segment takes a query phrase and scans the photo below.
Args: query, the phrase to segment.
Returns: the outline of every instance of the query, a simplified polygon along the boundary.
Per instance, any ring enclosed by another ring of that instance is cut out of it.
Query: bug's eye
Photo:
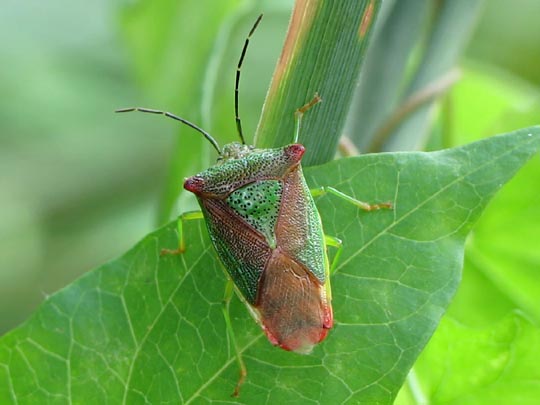
[[[194,177],[187,178],[184,183],[184,188],[189,191],[194,192],[192,193],[202,192],[205,183],[203,178],[196,176],[192,176]]]
[[[292,144],[287,147],[285,151],[287,155],[291,157],[294,161],[300,161],[305,151],[305,147],[301,144]]]

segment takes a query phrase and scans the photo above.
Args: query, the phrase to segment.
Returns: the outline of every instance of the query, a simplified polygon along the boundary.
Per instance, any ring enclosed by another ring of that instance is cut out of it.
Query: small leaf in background
[[[143,103],[139,100],[126,100],[126,107],[135,104],[158,109],[166,109],[202,126],[201,102],[206,96],[204,87],[208,67],[216,52],[215,43],[224,20],[238,13],[239,0],[224,0],[217,2],[205,0],[195,2],[183,1],[159,0],[150,2],[138,1],[123,8],[121,15],[122,34],[131,58],[135,77],[147,94]],[[168,173],[162,194],[156,222],[161,225],[169,221],[174,215],[177,200],[182,189],[180,179],[202,168],[201,164],[206,160],[203,152],[205,143],[201,137],[193,135],[190,129],[171,122],[168,126],[181,134],[173,150]],[[148,121],[150,117],[130,117],[131,120]]]
[[[324,403],[363,402],[392,403],[409,370],[436,327],[459,283],[465,237],[492,195],[540,148],[540,127],[534,127],[442,152],[369,155],[341,160],[305,170],[310,185],[329,185],[368,201],[393,201],[394,210],[365,213],[328,195],[317,201],[328,233],[341,237],[346,242],[340,266],[332,280],[336,326],[328,338],[307,357],[271,347],[238,299],[232,301],[233,324],[250,373],[237,403],[300,401],[312,400]],[[97,269],[48,299],[29,321],[0,339],[0,403],[71,402],[182,402],[228,400],[239,375],[220,309],[225,279],[212,250],[202,222],[196,220],[187,227],[185,255],[159,257],[160,248],[176,246],[177,240],[174,223],[146,237],[125,256]]]
[[[421,37],[432,3],[428,1],[402,1],[384,2],[382,6],[381,17],[377,21],[373,40],[366,54],[365,64],[360,73],[359,85],[355,92],[349,115],[345,132],[361,151],[366,151],[376,132],[390,116],[393,110],[398,107],[407,73],[407,69],[412,51]]]
[[[477,328],[464,326],[449,317],[444,319],[439,328],[415,366],[415,374],[421,382],[422,395],[409,388],[406,393],[412,397],[410,403],[428,403],[463,404],[536,404],[538,400],[540,377],[540,369],[537,362],[540,357],[540,335],[537,328],[521,315],[512,314],[489,327]],[[401,392],[398,403],[402,403],[405,392]]]
[[[509,183],[494,199],[478,223],[467,246],[463,284],[450,309],[451,316],[471,326],[483,325],[503,318],[510,310],[519,309],[538,322],[540,318],[538,271],[540,267],[540,255],[537,242],[540,224],[540,195],[534,185],[540,183],[540,157],[535,156]],[[494,132],[503,131],[537,122],[540,116],[540,93],[529,85],[519,81],[511,75],[493,71],[485,66],[474,65],[465,70],[464,79],[452,90],[454,130],[452,138],[455,143],[463,144]],[[473,94],[475,102],[470,101]]]

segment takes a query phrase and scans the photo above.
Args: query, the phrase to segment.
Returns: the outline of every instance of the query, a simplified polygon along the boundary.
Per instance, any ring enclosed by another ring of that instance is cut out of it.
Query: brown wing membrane
[[[325,287],[309,271],[276,248],[273,253],[263,273],[260,281],[256,307],[259,312],[263,327],[270,341],[284,349],[304,353],[309,353],[313,346],[324,339],[328,331],[332,326],[332,311],[327,301]]]

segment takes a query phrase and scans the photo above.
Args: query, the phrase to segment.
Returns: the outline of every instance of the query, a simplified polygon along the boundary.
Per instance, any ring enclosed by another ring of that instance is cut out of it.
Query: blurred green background
[[[103,0],[85,3],[62,0],[51,2],[4,0],[0,14],[0,35],[4,40],[0,49],[0,276],[0,334],[21,323],[44,298],[92,268],[119,255],[167,218],[168,205],[178,212],[174,200],[163,198],[168,176],[196,170],[211,158],[197,136],[164,119],[140,115],[114,115],[115,108],[137,105],[167,109],[200,124],[222,142],[234,138],[233,88],[234,72],[243,39],[257,13],[265,12],[265,19],[253,39],[243,72],[240,107],[248,140],[254,132],[263,100],[283,41],[293,1],[219,1],[108,2]],[[466,140],[537,123],[539,110],[540,2],[534,0],[484,1],[473,34],[460,63],[464,75],[451,94],[455,116],[454,132]],[[171,162],[171,156],[181,155],[180,161]],[[488,95],[475,100],[475,93]],[[178,175],[178,190],[183,179]]]

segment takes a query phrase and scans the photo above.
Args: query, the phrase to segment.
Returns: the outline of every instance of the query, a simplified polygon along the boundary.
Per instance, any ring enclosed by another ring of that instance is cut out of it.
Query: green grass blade
[[[448,73],[455,65],[469,38],[478,17],[482,0],[455,0],[441,2],[435,16],[433,24],[421,62],[416,73],[401,102],[406,103],[407,99],[422,91]],[[415,111],[404,119],[398,127],[383,140],[383,150],[391,151],[402,150],[420,150],[426,144],[431,122],[430,118],[433,105],[432,101],[421,106]]]
[[[380,0],[346,0],[338,2],[322,1],[298,1],[295,6],[283,52],[276,68],[263,110],[256,137],[256,146],[261,147],[279,146],[293,142],[294,111],[310,100],[317,91],[324,101],[310,110],[304,119],[300,139],[307,149],[304,161],[306,165],[318,164],[331,160],[334,156],[350,105],[360,68],[381,2]]]
[[[361,151],[365,151],[377,130],[392,113],[399,103],[407,72],[406,68],[412,51],[418,42],[425,26],[430,8],[430,2],[404,0],[395,2],[385,19],[376,22],[381,25],[376,27],[375,36],[367,52],[365,64],[360,75],[360,82],[355,94],[354,100],[348,120],[346,133]]]

